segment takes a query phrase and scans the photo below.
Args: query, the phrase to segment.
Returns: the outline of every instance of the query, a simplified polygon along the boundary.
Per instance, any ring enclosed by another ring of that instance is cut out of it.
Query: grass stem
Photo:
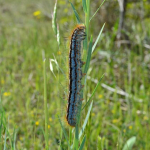
[[[48,117],[47,102],[47,94],[46,79],[46,59],[44,59],[43,63],[44,73],[43,71],[44,75],[44,109],[45,113],[44,111],[45,115],[45,143],[46,147],[45,145],[46,150],[48,150]]]

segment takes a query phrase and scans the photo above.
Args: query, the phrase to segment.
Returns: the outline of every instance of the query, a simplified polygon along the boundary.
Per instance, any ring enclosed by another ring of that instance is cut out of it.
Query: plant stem
[[[47,94],[46,79],[46,62],[45,64],[46,60],[45,58],[43,62],[44,74],[44,104],[45,118],[45,140],[46,150],[48,150],[48,118],[47,103]]]
[[[85,43],[88,44],[89,28],[89,23],[90,9],[90,0],[86,0],[87,7],[87,11],[85,15],[85,19],[86,29],[86,36],[87,34],[86,38],[87,42]],[[86,49],[87,51],[87,46],[89,45],[86,45]]]

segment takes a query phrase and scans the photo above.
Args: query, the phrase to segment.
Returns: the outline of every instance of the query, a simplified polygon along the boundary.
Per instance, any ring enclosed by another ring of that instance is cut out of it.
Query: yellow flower
[[[60,55],[61,55],[61,51],[58,51],[57,54]]]
[[[35,16],[37,16],[41,15],[41,11],[36,11],[32,14]]]
[[[4,79],[1,79],[1,84],[4,84],[5,83]]]
[[[114,123],[116,123],[120,120],[116,119],[113,119],[112,122]]]
[[[23,137],[18,138],[22,141],[23,139]]]
[[[130,124],[129,129],[131,130],[133,128]]]
[[[66,2],[63,0],[59,0],[60,5],[66,5]]]
[[[95,113],[90,114],[93,116],[95,116]]]
[[[49,118],[50,123],[52,120],[52,118]]]
[[[50,129],[50,125],[48,125],[48,129]]]
[[[126,130],[126,129],[124,129],[123,131],[125,134]]]
[[[67,13],[69,11],[66,7],[64,10],[64,13]]]
[[[4,92],[4,94],[2,95],[6,96],[6,97],[11,95],[11,93],[9,92]]]
[[[148,117],[146,116],[145,115],[143,119],[145,120],[148,120]]]
[[[112,113],[115,114],[115,110],[112,110]]]
[[[104,96],[100,94],[98,97],[99,97],[100,99]]]
[[[36,120],[35,125],[38,126],[39,124],[38,120],[37,122]]]

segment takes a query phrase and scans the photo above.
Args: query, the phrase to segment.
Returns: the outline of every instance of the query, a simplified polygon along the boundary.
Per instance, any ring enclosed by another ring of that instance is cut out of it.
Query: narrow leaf
[[[75,136],[74,141],[73,145],[74,143],[73,147],[75,148],[72,148],[77,150],[78,149],[79,139],[78,135],[79,137],[79,131],[78,124],[75,128]]]
[[[80,146],[79,150],[82,150],[83,149],[86,138],[86,137],[85,135]]]
[[[7,130],[5,130],[5,134],[4,145],[4,150],[6,150],[6,146],[7,134]]]
[[[131,150],[133,146],[136,141],[136,137],[134,136],[130,138],[126,143],[123,148],[123,150]]]
[[[90,20],[90,22],[93,18],[97,13],[105,1],[106,0],[103,0],[103,1],[99,7],[91,18]]]
[[[92,48],[92,54],[93,52],[94,51],[97,44],[101,35],[105,25],[105,22],[101,29],[97,38]]]
[[[68,138],[67,133],[59,117],[58,115],[58,117],[59,121],[64,134],[66,140],[69,147],[70,149],[70,146]]]
[[[16,137],[17,133],[14,128],[13,139],[13,146],[14,150],[16,149],[16,144],[15,146],[16,141]]]
[[[54,59],[49,59],[50,64],[49,65],[51,71],[55,77],[56,79],[56,76],[53,70],[53,67],[52,62],[53,62],[57,65],[58,64],[56,60]]]
[[[91,35],[90,43],[89,44],[88,53],[85,66],[84,71],[84,73],[87,73],[89,66],[91,58],[92,49],[93,37]]]
[[[86,0],[82,0],[82,4],[84,12],[87,13],[87,11]]]
[[[78,14],[73,4],[70,2],[71,5],[76,17],[78,24],[80,24],[80,19]]]
[[[105,74],[103,74],[96,86],[91,96],[87,102],[83,107],[82,110],[88,105],[95,93],[97,88],[98,88],[99,85],[104,75]]]
[[[46,83],[47,79],[46,74],[46,59],[44,59],[43,64],[43,70],[44,84],[44,108],[45,122],[45,148],[48,149],[48,115],[47,100],[47,87]]]
[[[59,29],[59,25],[57,25],[57,41],[59,47],[60,45],[60,38]]]
[[[78,107],[79,111],[77,114],[77,119],[76,117],[77,121],[75,128],[75,136],[73,145],[74,149],[77,149],[78,150],[79,140],[79,126],[80,122],[81,112],[82,104],[80,103],[79,107],[78,105],[79,109]]]
[[[88,112],[84,121],[84,123],[81,130],[79,136],[79,140],[82,135],[84,131],[89,118],[92,107],[93,103],[93,101],[92,101],[89,107]]]
[[[60,67],[54,55],[53,54],[54,58],[55,59],[49,59],[50,64],[49,65],[50,69],[55,77],[56,77],[56,76],[53,70],[53,66],[52,63],[54,62],[56,64],[57,70],[61,72],[64,76],[66,79],[66,74],[64,72]]]
[[[57,34],[57,26],[56,22],[57,10],[57,0],[56,1],[54,8],[54,11],[52,17],[52,27],[55,33],[56,36]]]

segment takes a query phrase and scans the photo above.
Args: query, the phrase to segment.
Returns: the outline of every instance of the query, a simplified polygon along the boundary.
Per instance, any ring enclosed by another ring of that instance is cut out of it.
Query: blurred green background
[[[69,2],[65,0],[58,0],[57,11],[57,22],[59,26],[61,46],[58,47],[56,36],[52,28],[52,17],[55,1],[47,0],[32,1],[28,0],[23,1],[15,0],[0,0],[0,88],[1,92],[0,111],[1,122],[0,127],[0,147],[2,150],[6,142],[6,149],[11,149],[12,145],[18,150],[33,149],[44,149],[44,116],[43,93],[43,58],[46,58],[48,108],[49,120],[48,124],[49,138],[49,145],[51,149],[59,149],[61,129],[57,116],[59,114],[63,123],[66,110],[66,105],[67,101],[64,93],[67,92],[68,84],[68,77],[65,77],[57,68],[55,63],[53,67],[56,79],[50,70],[49,65],[49,59],[56,59],[61,69],[67,74],[68,65],[67,61],[69,51],[67,42],[72,30],[77,23],[74,13]],[[122,29],[121,36],[117,37],[119,26],[119,18],[120,14],[118,1],[114,0],[106,0],[105,2],[90,23],[90,33],[95,41],[103,24],[106,23],[105,27],[99,42],[93,54],[88,75],[87,86],[85,91],[86,101],[90,96],[100,78],[105,72],[104,77],[96,93],[93,98],[93,107],[89,122],[85,132],[87,137],[86,142],[85,149],[91,150],[95,150],[101,137],[104,141],[103,145],[105,149],[113,150],[122,148],[127,140],[135,135],[136,141],[132,149],[145,150],[150,150],[150,145],[149,141],[150,137],[150,117],[149,113],[150,109],[150,19],[150,2],[147,0],[132,1],[128,0],[124,20],[124,25]],[[72,1],[83,23],[85,22],[84,17],[84,13],[81,0]],[[91,17],[102,2],[102,0],[95,0],[91,2]],[[61,143],[65,150],[67,145],[65,140],[62,137]],[[86,113],[84,111],[81,118],[85,118]],[[70,128],[66,125],[66,129]]]

